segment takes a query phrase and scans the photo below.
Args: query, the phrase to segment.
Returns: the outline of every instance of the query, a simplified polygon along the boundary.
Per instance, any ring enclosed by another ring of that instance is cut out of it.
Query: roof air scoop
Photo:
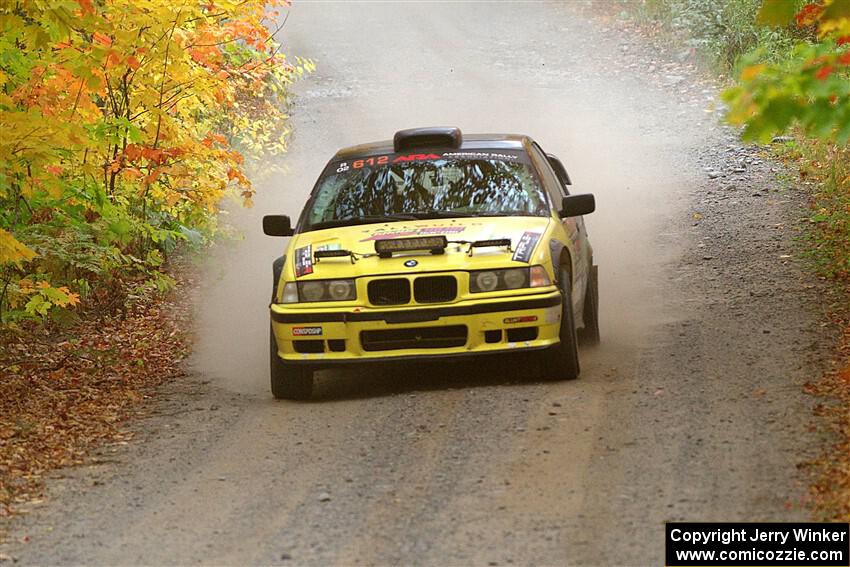
[[[460,129],[456,127],[430,127],[428,128],[418,128],[403,130],[396,132],[394,136],[394,151],[398,152],[414,148],[429,147],[446,147],[459,148],[462,143],[462,135]]]

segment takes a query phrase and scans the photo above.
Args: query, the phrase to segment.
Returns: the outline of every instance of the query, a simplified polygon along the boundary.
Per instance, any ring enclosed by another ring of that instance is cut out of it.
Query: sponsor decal
[[[534,322],[538,320],[538,316],[519,316],[513,317],[506,318],[502,321],[506,324],[524,323],[529,322]]]
[[[368,166],[385,165],[390,163],[394,164],[407,162],[429,160],[434,160],[441,159],[441,156],[434,154],[409,154],[407,155],[401,155],[391,156],[387,155],[371,157],[355,160],[351,164],[352,169],[361,169]]]
[[[444,152],[440,154],[430,153],[390,154],[365,157],[354,160],[337,162],[335,166],[335,173],[340,174],[366,167],[370,167],[422,161],[428,161],[448,159],[459,160],[488,160],[528,163],[528,157],[523,151],[492,151],[482,150],[480,151],[456,151]]]
[[[361,242],[415,236],[440,235],[443,234],[456,234],[464,231],[466,226],[433,226],[431,227],[426,227],[406,229],[382,229],[373,233],[368,237],[359,241]]]
[[[520,156],[516,154],[497,153],[484,151],[474,152],[468,151],[470,152],[449,152],[443,153],[443,158],[457,158],[476,159],[499,160],[514,161],[518,160]]]
[[[541,235],[540,233],[534,232],[524,232],[520,238],[515,250],[512,258],[514,261],[529,262],[533,251]]]
[[[405,156],[403,155],[397,156],[393,159],[393,163],[407,162],[414,161],[429,160],[433,160],[440,159],[440,156],[435,154],[410,154]]]
[[[384,165],[389,162],[389,156],[384,156],[372,157],[363,159],[359,159],[352,162],[352,167],[355,169],[360,169],[365,166]]]
[[[338,241],[334,243],[327,243],[317,246],[315,249],[316,252],[320,251],[331,250],[342,250],[342,245]]]
[[[312,326],[308,327],[292,327],[292,336],[320,336],[323,334],[323,330],[321,326]]]
[[[312,245],[307,245],[309,246],[302,247],[295,250],[295,269],[296,277],[299,277],[313,273]]]

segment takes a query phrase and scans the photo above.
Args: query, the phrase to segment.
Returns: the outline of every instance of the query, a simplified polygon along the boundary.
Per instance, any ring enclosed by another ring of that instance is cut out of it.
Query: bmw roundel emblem
[[[418,261],[414,259],[409,259],[411,260],[407,260],[404,264],[405,267],[412,268],[418,265]]]

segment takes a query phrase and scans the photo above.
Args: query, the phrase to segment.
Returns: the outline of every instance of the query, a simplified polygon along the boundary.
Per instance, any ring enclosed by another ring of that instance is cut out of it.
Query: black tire
[[[583,320],[584,326],[578,333],[579,340],[582,345],[594,346],[600,344],[599,317],[598,267],[593,264],[590,269],[585,296],[583,312]]]
[[[559,276],[559,285],[562,295],[562,313],[560,329],[560,343],[546,350],[544,369],[545,377],[550,380],[572,380],[578,378],[580,371],[578,352],[578,343],[571,298],[571,276],[568,268],[561,266]]]
[[[305,366],[285,363],[277,354],[277,347],[273,332],[270,328],[270,376],[271,390],[274,397],[278,399],[306,400],[311,397],[313,390],[313,370]]]

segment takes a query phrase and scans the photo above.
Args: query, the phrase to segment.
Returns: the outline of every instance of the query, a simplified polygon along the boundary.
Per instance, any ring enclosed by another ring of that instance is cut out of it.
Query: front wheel
[[[306,400],[311,397],[313,389],[313,370],[304,366],[285,363],[278,355],[276,340],[273,331],[270,327],[270,374],[271,390],[274,397],[278,399]]]
[[[571,277],[568,269],[561,267],[559,277],[562,296],[562,310],[559,337],[561,342],[546,351],[544,370],[547,379],[554,380],[573,380],[579,376],[580,370],[578,351],[578,343],[573,312],[571,289]]]

